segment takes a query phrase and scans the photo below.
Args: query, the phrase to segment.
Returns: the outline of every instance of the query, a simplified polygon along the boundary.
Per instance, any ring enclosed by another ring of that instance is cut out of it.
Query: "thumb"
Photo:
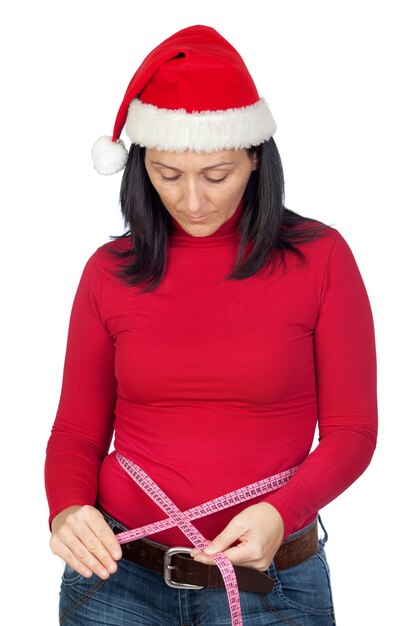
[[[204,550],[204,554],[208,555],[208,556],[222,552],[229,548],[239,537],[242,531],[240,527],[238,530],[232,520],[226,527],[216,538],[212,540]]]

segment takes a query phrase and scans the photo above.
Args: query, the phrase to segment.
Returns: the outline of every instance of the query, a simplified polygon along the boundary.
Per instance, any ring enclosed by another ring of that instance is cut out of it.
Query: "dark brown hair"
[[[249,152],[257,151],[260,166],[251,174],[244,196],[244,206],[239,228],[241,235],[241,242],[233,271],[227,278],[241,280],[253,275],[265,267],[274,259],[284,260],[284,252],[288,250],[303,257],[296,245],[313,239],[318,236],[325,226],[319,222],[302,216],[284,207],[284,179],[281,158],[273,138],[255,148],[251,148]],[[127,231],[122,237],[132,237],[132,249],[118,254],[121,258],[129,258],[129,262],[123,264],[120,275],[129,285],[141,285],[146,292],[155,289],[162,279],[165,270],[167,253],[167,239],[172,229],[172,219],[159,197],[148,176],[144,162],[146,149],[133,144],[130,149],[127,163],[122,180],[120,195],[121,209]],[[250,251],[244,256],[247,242],[251,242]]]

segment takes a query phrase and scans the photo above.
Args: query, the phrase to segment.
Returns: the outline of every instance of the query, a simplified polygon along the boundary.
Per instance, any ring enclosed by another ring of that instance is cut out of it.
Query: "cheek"
[[[174,212],[177,204],[177,200],[175,190],[170,190],[164,189],[160,190],[156,189],[163,203],[167,209],[170,213]]]
[[[224,211],[228,212],[235,207],[242,197],[246,187],[246,180],[247,179],[243,178],[238,181],[229,188],[219,188],[216,192],[216,196],[217,206]]]
[[[168,210],[175,205],[176,200],[175,199],[175,191],[174,187],[170,188],[166,185],[162,185],[159,180],[155,179],[154,177],[150,177],[151,182],[156,191],[164,204]]]

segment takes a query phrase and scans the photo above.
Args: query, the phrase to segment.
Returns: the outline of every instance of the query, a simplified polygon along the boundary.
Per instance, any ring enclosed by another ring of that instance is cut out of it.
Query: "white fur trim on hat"
[[[106,175],[114,174],[120,171],[125,167],[128,155],[128,153],[122,140],[118,139],[115,143],[110,136],[101,136],[95,143],[92,149],[91,153],[96,171],[101,174]]]
[[[261,99],[254,104],[245,107],[214,111],[187,113],[184,109],[174,110],[159,108],[153,105],[143,103],[136,98],[130,103],[126,125],[126,133],[132,142],[145,147],[174,152],[182,152],[188,150],[200,152],[213,152],[224,149],[240,149],[258,145],[272,137],[276,129],[276,125],[271,112],[265,101]]]

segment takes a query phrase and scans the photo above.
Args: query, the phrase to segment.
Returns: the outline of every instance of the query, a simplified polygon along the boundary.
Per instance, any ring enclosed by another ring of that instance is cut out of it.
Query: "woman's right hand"
[[[62,511],[53,518],[51,526],[52,530],[50,546],[53,553],[59,556],[78,573],[85,577],[91,577],[94,573],[102,579],[106,579],[117,570],[117,560],[121,559],[122,553],[121,548],[113,532],[100,511],[94,507],[87,505],[82,506],[72,506]]]

